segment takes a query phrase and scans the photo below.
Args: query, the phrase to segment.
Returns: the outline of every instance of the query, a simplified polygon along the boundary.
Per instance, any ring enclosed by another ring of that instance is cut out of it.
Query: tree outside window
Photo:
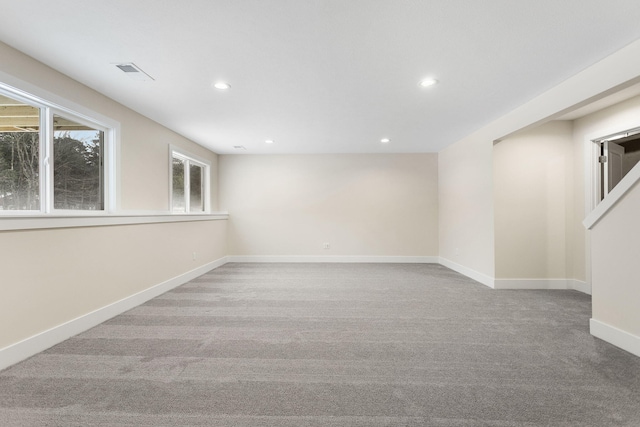
[[[171,149],[171,187],[172,191],[171,200],[171,211],[175,213],[202,213],[208,211],[206,195],[207,189],[207,177],[209,173],[209,165],[205,162],[197,159],[183,152]]]
[[[25,211],[48,212],[55,210],[76,211],[103,211],[105,207],[105,170],[104,166],[105,134],[103,130],[52,112],[50,107],[32,105],[8,94],[0,93],[0,211]],[[50,140],[44,140],[44,135],[49,135]]]

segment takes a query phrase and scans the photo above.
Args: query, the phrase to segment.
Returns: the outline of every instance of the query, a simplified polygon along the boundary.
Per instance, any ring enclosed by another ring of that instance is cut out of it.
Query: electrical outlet
[[[327,242],[326,241],[323,245],[323,249],[330,249],[330,244]]]
[[[197,258],[197,252],[193,252],[192,255],[192,259],[195,261]]]

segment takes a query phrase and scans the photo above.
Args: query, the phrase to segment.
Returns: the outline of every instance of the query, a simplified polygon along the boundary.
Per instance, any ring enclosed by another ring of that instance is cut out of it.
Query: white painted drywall
[[[494,141],[505,138],[512,134],[538,125],[636,83],[640,77],[640,41],[636,41],[612,55],[586,69],[528,102],[445,149],[439,153],[439,240],[440,257],[464,268],[490,278],[495,278],[495,271],[493,161],[492,151]],[[581,279],[579,271],[585,268],[574,261],[574,278]],[[579,196],[574,199],[576,206],[580,204]],[[574,179],[578,172],[574,169]]]
[[[494,146],[495,239],[496,278],[559,279],[571,279],[572,261],[570,244],[573,240],[568,219],[573,217],[573,179],[572,123],[567,121],[553,121],[533,129],[512,135]]]
[[[640,251],[640,227],[637,222],[640,217],[640,188],[637,184],[621,198],[592,228],[587,234],[582,227],[582,234],[576,234],[577,243],[581,238],[586,241],[587,252],[591,267],[590,271],[592,292],[593,318],[596,323],[607,327],[602,338],[615,341],[616,333],[609,332],[618,330],[627,334],[617,334],[627,338],[620,340],[619,345],[630,350],[640,344],[640,274],[638,270],[638,255]],[[591,140],[640,126],[640,97],[635,97],[581,118],[574,121],[574,150],[584,153],[592,146]],[[585,206],[585,197],[578,197],[588,191],[580,177],[585,175],[586,162],[584,158],[576,160],[576,181],[579,190],[576,194],[576,219],[584,219],[588,210]]]
[[[0,232],[0,269],[3,275],[0,290],[0,349],[28,338],[221,258],[226,255],[226,221],[203,221],[197,222]],[[5,45],[0,42],[0,74],[78,104],[121,123],[121,200],[123,209],[150,212],[167,210],[169,206],[168,170],[169,144],[174,144],[208,159],[212,164],[212,198],[214,210],[217,205],[217,156],[188,140]],[[197,253],[195,262],[192,253]]]
[[[574,162],[574,176],[575,188],[574,197],[573,244],[577,254],[584,247],[585,257],[576,257],[573,264],[574,276],[578,277],[582,271],[586,271],[586,280],[591,282],[589,266],[592,254],[591,249],[590,236],[581,223],[591,211],[590,201],[587,195],[590,191],[590,185],[586,168],[590,158],[588,151],[592,149],[593,144],[591,140],[640,126],[640,97],[635,97],[575,120],[574,121],[573,140]]]
[[[640,185],[636,184],[632,189],[595,224],[591,230],[592,256],[592,273],[593,319],[636,336],[636,342],[640,342],[640,273],[638,267],[640,248]]]
[[[220,183],[220,207],[230,212],[229,229],[229,254],[257,256],[438,256],[437,154],[323,154],[319,155],[221,155],[219,161]],[[324,242],[329,244],[329,249],[323,249]]]
[[[212,260],[220,259],[226,255],[224,248],[226,221],[189,222],[139,225],[5,232],[0,233],[0,258],[3,262],[0,292],[0,323],[2,327],[0,349],[103,307],[194,269]],[[197,259],[193,261],[192,252],[197,252]]]
[[[481,136],[462,141],[439,153],[439,215],[440,257],[488,277],[494,278],[494,218],[493,207],[492,140]]]

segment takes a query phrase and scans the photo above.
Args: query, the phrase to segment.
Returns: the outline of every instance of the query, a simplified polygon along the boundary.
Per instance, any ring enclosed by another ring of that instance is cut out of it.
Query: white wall
[[[479,135],[457,143],[439,153],[439,207],[440,257],[451,267],[464,267],[464,273],[490,286],[495,273],[494,268],[494,224],[493,209],[492,140]]]
[[[2,262],[2,285],[0,289],[0,323],[2,330],[0,337],[0,349],[87,314],[225,256],[225,221],[205,221],[138,225],[0,232],[0,258]],[[197,252],[197,260],[192,260],[192,252]]]
[[[640,126],[640,97],[635,97],[570,122],[564,121],[551,122],[513,134],[494,146],[494,187],[496,232],[496,278],[503,279],[573,279],[584,282],[588,280],[589,237],[582,223],[588,212],[585,206],[585,197],[587,177],[585,173],[586,153],[592,146],[591,140],[610,134]]]
[[[496,278],[541,279],[562,279],[573,278],[573,227],[568,222],[573,216],[573,170],[572,121],[554,121],[514,135],[494,145],[495,241]],[[581,247],[578,252],[585,251]]]
[[[640,216],[640,187],[637,183],[629,192],[602,217],[588,233],[576,236],[586,240],[591,267],[591,279],[593,300],[592,333],[640,356],[640,274],[638,268],[638,256],[640,245],[640,227],[638,223]],[[593,146],[590,140],[640,126],[640,97],[636,97],[575,120],[573,136],[575,150],[584,153]],[[576,203],[576,219],[585,219],[585,195],[589,189],[582,185],[578,187],[583,195]],[[586,161],[584,156],[576,162],[578,170],[577,178],[585,175]],[[584,177],[579,183],[585,183]]]
[[[333,155],[220,155],[220,207],[229,211],[229,254],[248,256],[432,256],[438,255],[437,154],[340,154]],[[325,242],[330,244],[330,250],[322,249]]]
[[[636,83],[640,77],[640,41],[637,41],[570,78],[560,84],[492,122],[439,153],[440,255],[446,265],[473,277],[490,286],[494,286],[495,272],[493,158],[492,153],[494,141],[505,138],[514,133],[531,128],[560,116],[569,111]],[[579,277],[584,267],[573,261],[574,270],[573,277]],[[574,197],[574,206],[579,206],[581,196]],[[574,240],[581,238],[580,233],[574,233]],[[574,178],[580,174],[574,166]]]
[[[591,140],[640,126],[640,97],[635,97],[575,120],[573,135],[575,196],[574,203],[574,230],[573,235],[574,241],[573,246],[577,248],[585,248],[585,256],[576,258],[574,264],[574,276],[583,271],[587,271],[587,280],[591,282],[589,266],[591,257],[590,242],[590,236],[581,223],[590,211],[588,193],[591,186],[587,188],[588,176],[585,166],[589,157],[588,152],[592,146]]]
[[[156,285],[211,263],[226,255],[226,221],[195,222],[30,230],[0,232],[0,268],[2,272],[2,283],[0,287],[0,350]],[[217,204],[217,156],[213,153],[9,47],[0,43],[0,77],[5,83],[29,86],[89,109],[121,123],[121,202],[124,210],[167,211],[169,207],[169,144],[174,144],[208,159],[212,164],[212,198],[214,209]],[[198,253],[196,261],[192,259],[193,251]]]
[[[592,260],[593,319],[606,328],[603,338],[625,336],[618,345],[640,356],[640,273],[638,267],[640,248],[640,184],[636,184],[591,230]]]

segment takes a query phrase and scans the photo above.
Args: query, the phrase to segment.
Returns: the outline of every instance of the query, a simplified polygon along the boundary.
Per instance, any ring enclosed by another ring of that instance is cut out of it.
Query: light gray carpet
[[[439,265],[401,264],[228,264],[220,268],[0,373],[0,426],[285,426],[289,427],[472,426],[640,426],[640,359],[588,335],[591,297],[574,291],[493,291]]]

